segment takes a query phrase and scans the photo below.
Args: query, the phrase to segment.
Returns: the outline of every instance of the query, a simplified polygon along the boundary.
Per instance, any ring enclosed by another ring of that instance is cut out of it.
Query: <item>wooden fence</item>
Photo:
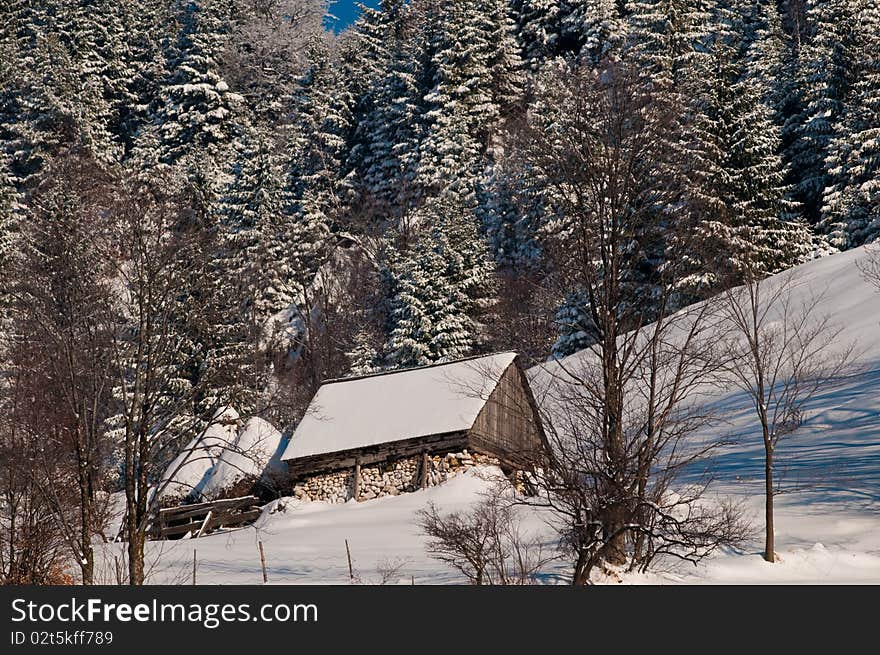
[[[239,527],[254,522],[260,515],[259,499],[254,496],[242,497],[161,509],[151,525],[150,539],[165,539],[182,537],[188,534],[199,537],[221,528]]]

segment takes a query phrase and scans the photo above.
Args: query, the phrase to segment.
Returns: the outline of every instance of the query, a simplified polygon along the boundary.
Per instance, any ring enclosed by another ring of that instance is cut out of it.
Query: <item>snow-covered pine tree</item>
[[[404,24],[404,18],[407,8],[407,0],[380,0],[378,8],[373,8],[357,3],[360,13],[352,28],[345,34],[353,43],[349,48],[354,58],[344,63],[353,79],[351,81],[355,88],[355,95],[360,96],[370,89],[388,71],[389,58],[400,39]]]
[[[218,204],[216,256],[214,264],[217,276],[226,281],[223,295],[227,297],[228,307],[250,323],[261,325],[271,316],[288,307],[294,298],[289,285],[287,260],[292,230],[283,172],[279,160],[267,138],[259,135],[252,135],[240,152],[234,165],[232,180]]]
[[[419,210],[418,223],[437,226],[416,241],[390,268],[392,295],[389,301],[390,336],[385,348],[387,366],[392,368],[414,366],[455,359],[472,354],[481,344],[481,321],[491,309],[495,290],[494,267],[485,244],[478,234],[473,212],[459,204],[459,197],[452,195],[429,199]]]
[[[400,190],[398,166],[392,151],[395,146],[399,148],[408,140],[401,131],[412,130],[417,112],[411,110],[402,121],[396,116],[400,106],[408,106],[417,95],[411,87],[411,44],[405,43],[404,34],[411,21],[406,20],[408,4],[402,0],[382,0],[376,9],[360,5],[361,14],[347,35],[344,74],[351,82],[353,108],[352,123],[354,127],[351,146],[345,161],[347,193],[359,198],[359,205],[367,211],[366,222],[394,212],[394,189]]]
[[[9,335],[12,320],[11,309],[11,290],[9,286],[10,275],[15,258],[20,251],[18,240],[21,204],[21,198],[9,175],[7,157],[0,155],[0,358],[5,351],[6,340]]]
[[[126,40],[128,36],[121,12],[124,4],[110,0],[79,0],[79,2],[66,3],[63,12],[59,14],[59,23],[56,33],[68,51],[78,79],[71,91],[77,107],[77,122],[83,126],[81,141],[102,161],[117,161],[123,153],[118,129],[117,118],[126,94]]]
[[[775,123],[782,125],[784,118],[783,110],[788,92],[786,76],[792,69],[790,59],[791,53],[788,38],[783,29],[782,20],[775,0],[757,0],[744,4],[739,0],[738,9],[745,25],[741,30],[750,37],[744,40],[746,73],[761,90],[761,96],[776,112]]]
[[[399,261],[393,262],[389,276],[392,282],[392,295],[388,303],[390,332],[388,341],[384,347],[386,368],[402,368],[429,364],[437,360],[430,347],[433,337],[433,321],[432,310],[442,305],[443,299],[450,294],[447,283],[443,276],[444,269],[442,259],[429,244],[419,240],[408,253],[400,253]]]
[[[595,64],[623,43],[626,30],[622,17],[623,4],[614,0],[512,0],[511,5],[523,50],[523,57],[530,70],[537,71],[547,62],[560,57],[566,59],[580,58],[584,62]]]
[[[493,104],[489,84],[490,76],[483,35],[480,29],[481,18],[477,4],[458,0],[431,7],[425,18],[436,23],[428,26],[426,78],[430,79],[430,89],[425,97],[424,132],[419,154],[418,183],[428,197],[438,194],[452,181],[458,180],[471,189],[480,172],[485,145],[481,140],[485,127],[497,120],[497,108]]]
[[[310,67],[300,82],[294,98],[294,114],[292,122],[288,127],[288,152],[292,155],[287,172],[292,202],[299,205],[296,211],[308,217],[308,223],[320,222],[327,228],[345,218],[345,199],[343,183],[345,159],[352,139],[352,98],[338,62],[333,60],[327,42],[316,38],[310,44]]]
[[[799,111],[788,119],[786,126],[786,140],[789,144],[785,157],[791,167],[795,197],[801,205],[809,223],[814,224],[820,220],[823,193],[830,180],[827,173],[826,161],[835,126],[841,118],[851,95],[856,60],[863,55],[855,47],[853,24],[857,24],[853,3],[849,0],[808,0],[806,13],[811,39],[802,44],[799,51],[798,89]]]
[[[637,0],[628,3],[629,15],[626,19],[630,29],[627,40],[628,54],[655,83],[674,92],[685,95],[693,84],[695,71],[700,69],[698,61],[706,55],[708,43],[710,39],[711,7],[709,0]]]
[[[93,69],[101,54],[86,54],[88,47],[80,48],[79,41],[89,41],[87,24],[77,5],[59,2],[37,3],[14,0],[4,15],[0,40],[4,64],[0,82],[0,137],[6,152],[12,156],[11,164],[17,184],[24,189],[36,184],[36,176],[49,158],[64,146],[84,147],[104,159],[113,158],[116,150],[109,128],[111,107],[104,94],[102,77]]]
[[[482,18],[483,44],[488,70],[492,101],[501,120],[508,118],[523,101],[525,81],[524,66],[519,45],[516,39],[516,26],[513,20],[508,0],[482,0],[484,4],[481,14]],[[490,124],[490,128],[496,127]]]
[[[874,1],[854,0],[855,18],[852,26],[855,42],[854,51],[860,54],[853,65],[852,76],[855,81],[850,92],[850,101],[844,106],[840,120],[835,126],[826,162],[830,185],[825,189],[822,219],[817,228],[828,235],[831,245],[841,249],[856,247],[880,238],[880,9]]]
[[[516,173],[499,164],[492,164],[485,171],[477,195],[479,202],[477,210],[489,249],[498,266],[519,273],[540,269],[543,265],[541,258],[541,248],[538,238],[539,226],[548,209],[545,204],[542,190],[530,187],[528,180],[521,179]]]
[[[693,140],[681,139],[679,134],[665,145],[685,169],[692,168],[691,177],[704,180],[702,172],[717,165],[716,160],[723,155],[711,139],[701,142],[702,131],[702,110],[698,101],[705,79],[705,71],[711,68],[709,61],[713,28],[712,3],[707,0],[638,0],[628,4],[629,14],[627,21],[629,27],[625,55],[654,94],[675,107],[695,127]],[[657,206],[650,210],[654,215],[653,221],[664,222],[665,214],[677,216],[667,238],[652,240],[651,253],[647,255],[642,282],[647,287],[654,282],[667,261],[692,264],[694,270],[702,269],[702,262],[689,262],[692,254],[681,238],[689,231],[681,229],[681,213],[675,207]],[[581,312],[586,303],[581,291],[569,292],[555,319],[559,334],[553,353],[557,358],[586,347],[594,338],[590,333],[591,320]],[[694,184],[694,195],[703,195],[702,182]],[[710,190],[703,199],[712,202]],[[654,309],[647,305],[643,310],[649,314]],[[678,205],[680,201],[674,198],[673,204]]]
[[[540,69],[544,62],[556,55],[559,38],[560,4],[559,0],[511,0],[511,6],[513,17],[517,27],[516,32],[522,51],[522,56],[528,70],[534,72]]]
[[[616,49],[622,45],[626,30],[621,17],[621,3],[616,0],[565,0],[561,5],[560,56],[570,52],[582,61],[596,64],[610,55]]]
[[[690,155],[691,169],[690,201],[696,216],[692,242],[681,255],[691,262],[695,273],[684,282],[683,292],[698,295],[719,282],[734,283],[746,266],[762,274],[777,272],[805,260],[812,247],[812,237],[808,229],[798,218],[787,198],[788,191],[784,183],[785,171],[781,157],[779,128],[773,122],[774,112],[763,95],[760,80],[755,81],[747,63],[748,43],[755,36],[748,33],[735,11],[721,12],[706,67],[702,72],[703,85],[697,98],[698,113],[695,117]]]
[[[360,166],[364,188],[370,202],[376,205],[376,213],[379,218],[399,218],[413,207],[418,197],[415,182],[418,164],[420,101],[419,87],[413,69],[413,62],[402,45],[395,51],[390,70],[376,88],[371,110],[358,127]]]
[[[596,344],[596,335],[591,327],[593,323],[586,308],[590,306],[583,291],[569,293],[557,311],[554,320],[557,337],[552,347],[551,356],[557,360]]]
[[[355,335],[353,348],[347,353],[350,363],[349,374],[353,376],[367,375],[382,370],[378,364],[379,358],[376,347],[373,341],[372,335],[364,331],[360,331]]]
[[[162,83],[167,79],[165,46],[174,39],[179,28],[172,11],[172,4],[164,0],[140,0],[137,4],[127,2],[115,3],[113,10],[119,13],[118,23],[125,28],[122,41],[122,61],[120,67],[121,77],[117,133],[124,148],[125,156],[129,156],[136,145],[137,139],[148,125],[157,109]]]
[[[242,132],[242,97],[231,90],[219,74],[217,60],[230,26],[222,3],[207,3],[203,1],[190,0],[182,3],[178,14],[179,30],[177,37],[167,56],[166,75],[159,93],[158,106],[153,115],[150,128],[140,144],[141,156],[145,161],[171,165],[187,160],[200,160],[204,169],[215,168],[206,174],[211,176],[227,168],[232,145]]]
[[[11,0],[0,15],[0,55],[4,64],[0,69],[0,143],[8,157],[8,164],[19,185],[25,186],[29,177],[37,172],[50,152],[54,150],[60,140],[56,127],[57,123],[55,115],[37,84],[39,80],[32,72],[43,51],[38,52],[38,44],[49,20],[47,7],[41,7],[25,0]]]
[[[212,270],[218,202],[229,180],[232,159],[247,125],[241,96],[231,91],[220,75],[218,61],[232,25],[232,8],[228,1],[181,0],[173,4],[176,34],[165,44],[164,65],[155,101],[151,103],[149,123],[137,135],[131,163],[138,176],[147,186],[160,182],[181,208],[177,222],[157,224],[156,229],[168,230],[167,239],[185,241],[193,247],[179,284],[177,303],[162,309],[173,324],[173,338],[177,340],[176,354],[169,352],[162,376],[168,381],[161,393],[169,407],[169,422],[191,432],[209,425],[218,406],[233,401],[233,392],[248,386],[233,362],[241,362],[242,348],[250,343],[236,334],[243,323],[228,320],[217,279]]]

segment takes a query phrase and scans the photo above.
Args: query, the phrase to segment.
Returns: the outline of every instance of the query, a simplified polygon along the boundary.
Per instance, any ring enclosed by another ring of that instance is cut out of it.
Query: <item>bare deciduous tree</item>
[[[40,484],[45,483],[36,476],[48,471],[38,463],[54,460],[47,451],[45,440],[26,426],[30,421],[28,416],[34,392],[19,379],[24,372],[12,370],[7,372],[0,387],[0,584],[61,584],[72,580],[65,572],[69,559],[68,545],[45,495],[40,490]],[[75,502],[67,506],[68,511],[75,511]]]
[[[822,295],[808,292],[800,294],[794,273],[788,273],[765,280],[749,274],[743,286],[725,291],[722,295],[721,314],[732,329],[727,344],[726,371],[735,386],[747,395],[757,418],[764,450],[765,494],[765,540],[764,559],[775,563],[774,497],[776,493],[774,474],[777,448],[780,440],[796,431],[804,423],[808,402],[841,375],[852,359],[853,347],[838,343],[841,329],[833,323],[831,317],[820,313]]]
[[[880,291],[880,245],[873,246],[865,246],[866,255],[865,259],[859,262],[859,267],[865,279]]]
[[[509,497],[510,486],[505,483],[498,483],[491,488],[480,501],[467,511],[454,512],[443,515],[432,502],[418,513],[418,524],[428,539],[427,550],[431,557],[445,563],[459,571],[474,585],[520,585],[533,584],[553,557],[547,556],[540,535],[527,533],[523,530],[513,499]]]
[[[749,532],[740,507],[723,499],[706,498],[712,477],[706,461],[722,442],[699,436],[719,420],[707,402],[706,393],[715,388],[724,361],[715,347],[717,325],[710,318],[713,308],[707,303],[659,320],[624,339],[631,352],[620,378],[623,401],[619,439],[611,456],[602,430],[605,419],[602,366],[592,348],[578,356],[547,365],[537,382],[547,444],[545,458],[534,472],[538,494],[530,503],[551,508],[564,549],[574,557],[573,584],[588,584],[592,570],[609,565],[645,572],[662,555],[696,563],[722,546],[739,543]]]
[[[553,210],[542,237],[554,262],[553,278],[561,297],[577,298],[578,325],[588,347],[576,356],[544,366],[538,392],[548,444],[544,461],[535,471],[540,492],[537,502],[551,508],[564,545],[574,560],[573,583],[587,584],[596,565],[645,569],[661,554],[697,561],[723,544],[735,542],[744,531],[739,510],[728,504],[703,502],[709,476],[685,482],[683,477],[719,444],[691,442],[691,438],[714,419],[700,395],[715,378],[722,364],[713,343],[712,308],[706,304],[683,314],[674,314],[677,285],[685,274],[682,260],[669,245],[687,245],[689,215],[682,200],[685,186],[681,153],[668,145],[684,139],[679,109],[640,81],[637,73],[620,64],[610,63],[595,71],[587,67],[563,70],[542,79],[537,100],[512,149],[522,174],[534,177],[547,188],[547,203]]]
[[[328,10],[327,0],[248,0],[239,3],[238,19],[221,58],[221,72],[228,83],[246,97],[250,106],[271,125],[280,120],[289,108],[286,103],[294,93],[298,79],[307,64],[308,45],[311,41],[329,37],[322,23]]]
[[[111,177],[106,168],[84,153],[71,151],[54,158],[31,198],[32,213],[22,230],[20,264],[14,278],[14,332],[20,336],[11,353],[13,365],[28,373],[17,380],[28,384],[38,401],[31,403],[22,429],[30,429],[53,452],[55,457],[34,462],[33,476],[69,548],[71,559],[79,565],[82,583],[91,585],[94,575],[93,537],[102,532],[104,515],[98,493],[104,485],[109,446],[104,425],[111,387],[111,316],[113,311],[108,266],[95,247],[95,234],[101,233],[109,203]]]
[[[108,260],[114,263],[118,293],[112,367],[117,412],[111,420],[121,453],[126,501],[125,533],[129,584],[140,585],[144,580],[144,549],[149,524],[167,486],[177,481],[177,472],[189,460],[179,457],[177,470],[165,471],[169,462],[183,451],[199,449],[199,436],[223,418],[222,412],[234,402],[237,388],[252,384],[250,373],[242,379],[241,371],[251,371],[256,343],[240,343],[226,353],[219,350],[223,345],[197,339],[221,321],[210,313],[223,308],[211,300],[210,244],[205,242],[209,235],[193,217],[191,205],[176,191],[174,185],[158,176],[151,183],[138,179],[122,179],[111,226],[103,246]]]

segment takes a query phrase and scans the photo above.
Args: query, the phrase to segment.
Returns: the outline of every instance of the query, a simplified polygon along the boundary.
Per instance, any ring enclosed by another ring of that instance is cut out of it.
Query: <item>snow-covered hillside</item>
[[[880,292],[865,282],[856,264],[866,253],[856,250],[814,261],[792,271],[798,282],[793,294],[823,294],[819,311],[831,315],[841,328],[840,344],[857,343],[857,356],[851,374],[839,384],[821,391],[811,403],[805,425],[781,443],[779,455],[784,487],[791,492],[779,496],[777,508],[777,548],[782,561],[771,565],[761,559],[759,537],[741,552],[722,552],[698,567],[670,565],[667,570],[644,576],[627,576],[626,582],[711,582],[732,583],[791,582],[851,582],[880,583]],[[388,561],[402,563],[400,582],[433,583],[461,582],[451,570],[427,558],[413,514],[431,500],[446,510],[461,508],[474,501],[489,482],[472,473],[430,490],[362,503],[331,505],[283,499],[269,506],[255,526],[192,540],[150,543],[148,557],[153,563],[152,583],[180,580],[191,570],[193,549],[197,550],[200,583],[260,583],[259,539],[265,544],[271,583],[345,583],[349,579],[344,540],[350,543],[354,565],[366,582],[377,580],[376,566]],[[744,498],[759,528],[761,524],[762,492],[762,449],[746,399],[737,393],[725,393],[714,400],[729,413],[730,421],[723,428],[735,443],[719,453],[714,493]],[[553,537],[541,515],[526,516],[526,527]],[[566,566],[561,562],[545,576],[548,583],[565,582]],[[106,560],[112,562],[112,545],[105,550]]]

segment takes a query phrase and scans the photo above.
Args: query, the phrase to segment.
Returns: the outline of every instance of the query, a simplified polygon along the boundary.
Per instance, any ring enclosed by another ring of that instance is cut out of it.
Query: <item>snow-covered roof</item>
[[[327,382],[322,385],[310,404],[305,416],[296,429],[282,457],[287,460],[348,450],[424,436],[469,430],[505,371],[513,362],[517,353],[507,352],[417,368]]]

